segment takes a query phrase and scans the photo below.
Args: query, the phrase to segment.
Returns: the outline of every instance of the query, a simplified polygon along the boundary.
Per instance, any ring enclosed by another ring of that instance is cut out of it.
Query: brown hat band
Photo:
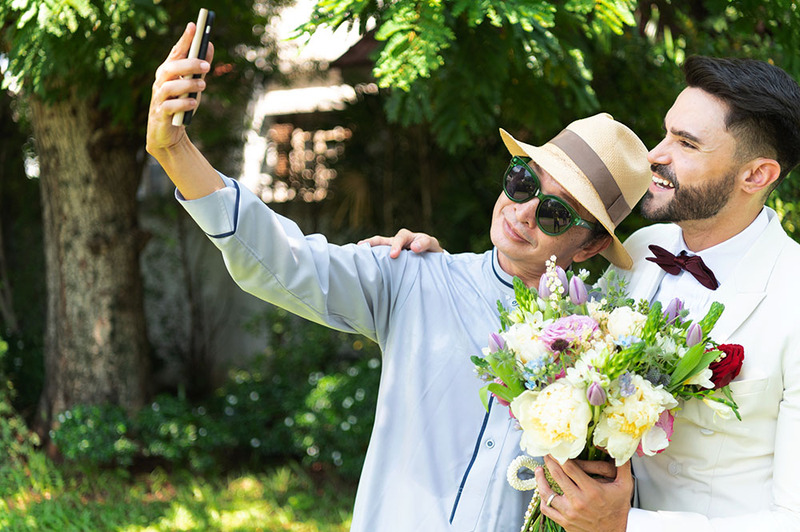
[[[594,187],[603,203],[609,216],[616,227],[631,211],[631,207],[627,203],[615,179],[602,160],[586,141],[572,130],[565,129],[549,142],[562,150],[579,168],[590,181]]]

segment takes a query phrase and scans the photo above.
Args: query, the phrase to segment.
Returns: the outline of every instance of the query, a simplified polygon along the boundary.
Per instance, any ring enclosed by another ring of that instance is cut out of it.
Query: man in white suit
[[[713,301],[724,303],[725,311],[711,334],[716,342],[742,344],[746,356],[741,372],[730,386],[743,421],[722,418],[701,401],[688,401],[676,417],[672,444],[660,455],[632,460],[640,508],[632,509],[623,492],[589,478],[573,463],[560,468],[555,460],[546,460],[566,494],[556,497],[542,511],[569,530],[613,531],[777,531],[800,530],[800,354],[800,246],[786,234],[775,211],[764,206],[765,198],[800,160],[800,86],[783,71],[762,61],[693,57],[685,65],[687,87],[678,97],[665,118],[666,137],[648,154],[654,179],[642,202],[642,214],[652,221],[673,223],[649,226],[634,233],[624,244],[634,260],[634,269],[623,273],[633,297],[666,303],[678,296],[696,317],[703,316]],[[654,256],[649,246],[657,245],[676,255],[683,251],[701,257],[713,272],[719,288],[709,289],[684,270],[674,276],[646,258]],[[542,475],[538,474],[543,501],[552,493]],[[619,517],[612,520],[596,520],[610,509]]]
[[[536,472],[545,513],[570,532],[763,531],[800,531],[800,368],[800,245],[786,234],[775,211],[763,205],[768,195],[800,161],[800,87],[783,70],[760,61],[693,57],[685,65],[687,86],[665,117],[665,137],[648,155],[654,179],[641,204],[644,217],[659,223],[637,231],[624,244],[635,262],[631,271],[616,270],[627,279],[632,297],[667,303],[676,296],[685,302],[692,318],[703,317],[714,300],[725,304],[725,311],[712,332],[714,341],[742,345],[746,356],[740,373],[730,386],[743,420],[725,418],[701,401],[688,401],[676,416],[673,439],[667,449],[657,456],[632,459],[639,507],[631,509],[631,492],[620,487],[629,485],[630,469],[618,469],[616,479],[593,480],[575,462],[569,460],[563,467],[548,457],[544,459],[565,494],[554,496],[541,470]],[[655,245],[660,255],[698,255],[714,275],[704,279],[675,267],[673,275],[653,261]],[[372,244],[391,243],[395,248],[410,247],[415,251],[438,250],[438,242],[427,235],[402,231],[394,239],[374,238]]]

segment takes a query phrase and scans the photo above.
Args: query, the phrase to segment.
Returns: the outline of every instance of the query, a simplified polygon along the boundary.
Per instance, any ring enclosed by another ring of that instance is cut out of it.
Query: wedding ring
[[[553,500],[556,496],[556,493],[552,493],[548,498],[545,504],[546,504],[547,507],[551,507],[551,504]]]

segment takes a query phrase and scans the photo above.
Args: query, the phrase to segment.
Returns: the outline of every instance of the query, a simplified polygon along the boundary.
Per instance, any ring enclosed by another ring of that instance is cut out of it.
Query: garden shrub
[[[40,453],[36,453],[36,448],[39,444],[39,439],[37,435],[29,430],[23,418],[15,410],[13,406],[16,391],[11,381],[4,372],[0,369],[0,458],[0,499],[16,492],[22,488],[34,487],[47,481],[46,458]],[[6,342],[0,337],[0,368],[3,368],[4,358],[8,349]]]
[[[212,416],[207,414],[207,408],[201,405],[194,407],[187,401],[170,395],[160,395],[152,403],[137,414],[134,425],[136,437],[141,443],[141,451],[143,456],[163,459],[170,462],[189,465],[193,470],[206,470],[215,463],[214,455],[234,445],[235,441],[225,429],[224,425]]]
[[[137,444],[129,438],[130,421],[123,408],[115,405],[106,404],[104,405],[79,405],[58,415],[58,428],[51,430],[50,436],[66,460],[80,462],[85,457],[91,457],[91,463],[127,466],[131,464],[137,451]]]
[[[293,433],[295,445],[305,452],[304,463],[332,463],[343,476],[358,478],[374,422],[374,397],[380,378],[380,362],[377,357],[358,361],[341,372],[326,375],[321,373],[311,375],[314,388],[306,395],[305,408],[295,412]]]
[[[254,320],[251,327],[269,327],[269,348],[248,368],[231,371],[228,381],[210,397],[196,403],[171,395],[160,395],[133,417],[127,418],[121,408],[110,405],[79,406],[59,415],[60,425],[51,432],[52,439],[67,460],[96,465],[130,465],[137,457],[155,458],[201,470],[234,462],[263,463],[268,460],[301,459],[307,465],[326,464],[348,477],[356,477],[360,471],[372,427],[380,370],[380,354],[377,345],[363,338],[331,330],[274,309]]]

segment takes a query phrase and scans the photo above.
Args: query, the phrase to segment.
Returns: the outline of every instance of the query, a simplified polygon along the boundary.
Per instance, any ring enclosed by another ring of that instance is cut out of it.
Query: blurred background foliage
[[[234,469],[245,464],[255,466],[292,458],[317,471],[336,469],[339,474],[350,481],[357,480],[374,418],[374,396],[380,373],[380,352],[373,342],[302,321],[280,309],[271,309],[250,321],[249,327],[266,330],[270,347],[247,367],[231,370],[227,381],[207,397],[192,402],[178,394],[161,394],[131,419],[119,405],[79,405],[61,414],[58,427],[50,435],[64,457],[75,463],[93,466],[140,466],[185,467],[201,473],[224,467]]]
[[[605,110],[637,132],[649,148],[661,140],[663,116],[682,87],[681,64],[691,54],[760,58],[775,63],[800,80],[800,10],[794,0],[564,0],[443,0],[323,0],[298,32],[312,33],[323,27],[355,27],[375,43],[370,69],[348,83],[375,81],[380,88],[324,119],[353,131],[334,167],[338,174],[325,201],[312,204],[280,203],[274,209],[297,218],[305,231],[323,231],[334,242],[343,243],[405,227],[434,233],[451,253],[489,249],[489,219],[508,157],[496,131],[500,126],[522,141],[541,145],[574,119]],[[6,505],[25,488],[38,497],[69,484],[47,468],[39,446],[48,440],[61,458],[80,466],[203,471],[298,461],[314,474],[336,472],[351,480],[357,477],[371,428],[380,365],[378,348],[368,340],[323,329],[271,308],[250,319],[249,329],[265,337],[264,348],[247,363],[207,382],[222,383],[204,393],[186,393],[190,380],[150,391],[149,403],[134,415],[118,404],[74,404],[50,431],[36,435],[29,430],[44,380],[45,290],[40,181],[29,166],[38,157],[29,110],[32,101],[53,102],[79,94],[119,132],[130,137],[140,165],[145,166],[144,131],[153,73],[197,9],[197,2],[137,0],[16,0],[0,3],[0,66],[4,77],[0,103],[0,338],[0,396],[0,455],[11,457],[0,466],[0,492]],[[213,37],[217,52],[201,114],[192,126],[192,136],[217,169],[238,176],[251,96],[268,84],[297,74],[277,69],[277,44],[269,29],[272,18],[291,2],[209,0],[202,5],[219,12]],[[769,199],[792,237],[800,239],[800,183],[791,175]],[[619,227],[622,238],[646,223],[635,213]],[[599,258],[584,265],[597,276],[605,266]],[[308,508],[307,498],[293,501]]]

